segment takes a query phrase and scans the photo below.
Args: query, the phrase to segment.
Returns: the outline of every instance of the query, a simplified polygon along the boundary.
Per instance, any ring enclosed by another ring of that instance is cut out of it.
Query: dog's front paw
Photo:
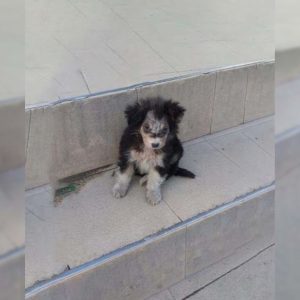
[[[162,199],[161,192],[160,190],[147,190],[146,196],[147,200],[148,203],[154,206],[160,203]]]
[[[116,198],[120,198],[125,196],[127,192],[128,188],[127,186],[119,184],[120,183],[116,183],[113,188],[112,191],[114,197]]]

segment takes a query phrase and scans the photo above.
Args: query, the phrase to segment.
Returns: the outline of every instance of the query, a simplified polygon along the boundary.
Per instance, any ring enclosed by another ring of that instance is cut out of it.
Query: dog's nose
[[[159,143],[152,143],[152,147],[154,148],[158,148],[159,147]]]

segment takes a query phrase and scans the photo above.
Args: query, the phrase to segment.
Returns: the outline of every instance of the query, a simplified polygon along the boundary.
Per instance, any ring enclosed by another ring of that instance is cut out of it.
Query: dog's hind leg
[[[120,198],[125,196],[128,190],[134,171],[133,165],[132,164],[128,164],[128,165],[125,169],[121,170],[122,169],[117,170],[116,174],[116,181],[113,187],[112,193],[115,198]]]

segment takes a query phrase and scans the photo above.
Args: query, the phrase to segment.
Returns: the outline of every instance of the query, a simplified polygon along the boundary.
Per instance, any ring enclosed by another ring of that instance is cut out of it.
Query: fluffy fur
[[[126,108],[125,113],[128,125],[122,136],[119,149],[119,155],[118,170],[116,173],[116,182],[113,188],[113,195],[117,198],[125,196],[129,187],[132,177],[135,174],[142,176],[140,181],[141,185],[146,185],[146,199],[150,204],[155,205],[161,201],[161,184],[168,178],[173,175],[182,176],[192,178],[196,177],[193,173],[177,166],[183,154],[183,148],[177,136],[178,130],[178,126],[184,114],[185,109],[177,103],[170,100],[165,100],[161,98],[149,98],[135,103]]]

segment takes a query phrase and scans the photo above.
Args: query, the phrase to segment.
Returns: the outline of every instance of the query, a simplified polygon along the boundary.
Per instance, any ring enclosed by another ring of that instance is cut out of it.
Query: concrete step
[[[260,249],[272,243],[273,215],[274,148],[272,136],[273,128],[272,118],[267,118],[212,135],[184,143],[186,154],[180,164],[196,173],[197,179],[172,178],[164,185],[163,192],[164,201],[154,208],[146,203],[143,188],[134,182],[126,198],[117,201],[110,195],[113,182],[111,171],[102,173],[88,181],[78,193],[69,195],[56,204],[51,193],[46,187],[34,189],[27,192],[26,208],[27,243],[26,252],[26,282],[28,299],[46,299],[55,293],[64,293],[73,299],[82,299],[81,291],[89,289],[84,299],[100,299],[92,296],[100,293],[103,299],[144,299],[191,275],[211,266],[225,257],[232,256],[236,250],[254,244]],[[126,273],[129,267],[131,274]]]
[[[179,283],[167,290],[155,295],[147,300],[216,300],[220,299],[229,300],[263,300],[274,300],[274,283],[275,279],[274,268],[274,246],[270,246],[265,249],[255,254],[246,261],[237,266],[211,282],[209,282],[204,285],[199,280],[199,274],[193,275],[189,279]],[[192,283],[195,285],[193,290],[187,288],[192,288]]]
[[[126,125],[123,111],[127,105],[139,99],[149,96],[160,96],[178,101],[187,109],[186,114],[180,127],[180,137],[183,141],[187,141],[274,114],[273,90],[274,84],[274,62],[262,62],[250,64],[204,71],[161,81],[151,82],[109,92],[62,100],[37,106],[27,107],[26,116],[27,157],[26,168],[26,188],[33,188],[76,174],[115,163],[117,158],[119,139]]]

